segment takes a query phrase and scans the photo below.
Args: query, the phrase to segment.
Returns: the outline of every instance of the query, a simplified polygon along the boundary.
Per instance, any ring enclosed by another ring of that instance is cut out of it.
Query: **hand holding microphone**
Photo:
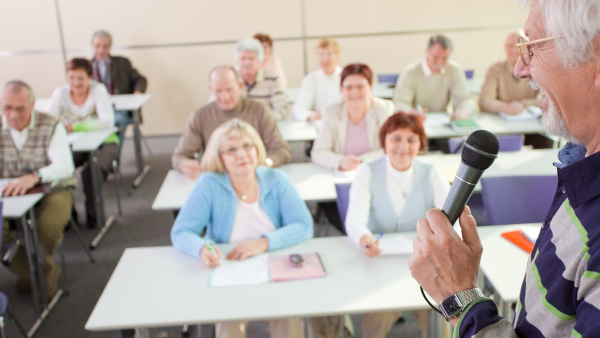
[[[484,130],[478,130],[470,135],[466,142],[462,152],[462,161],[442,210],[433,209],[428,212],[426,219],[419,220],[417,227],[417,236],[413,242],[413,253],[409,260],[409,267],[412,275],[427,293],[439,304],[442,300],[450,295],[476,287],[476,282],[482,250],[482,246],[477,231],[477,226],[469,208],[465,206],[484,171],[490,167],[497,156],[499,149],[499,142],[495,135]],[[462,240],[451,226],[459,219],[462,232]]]

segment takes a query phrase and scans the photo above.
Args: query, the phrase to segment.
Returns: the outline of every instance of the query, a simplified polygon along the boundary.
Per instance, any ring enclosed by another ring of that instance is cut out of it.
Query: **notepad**
[[[462,119],[458,120],[452,120],[450,123],[450,127],[451,125],[452,129],[458,132],[465,131],[474,131],[480,129],[480,126],[471,119]]]
[[[244,285],[253,285],[266,283],[270,281],[270,278],[268,264],[268,256],[267,253],[248,258],[242,261],[231,261],[224,259],[221,260],[221,265],[215,268],[214,269],[210,276],[209,287],[222,287]]]
[[[517,231],[511,231],[503,233],[500,235],[520,248],[530,254],[533,249],[534,245],[527,238],[525,238],[520,230],[515,230]]]
[[[379,240],[380,255],[410,255],[413,251],[413,246],[412,241],[405,236],[401,234],[395,233],[388,233]]]
[[[426,127],[435,127],[447,125],[450,121],[449,115],[436,113],[437,114],[426,114],[426,120],[422,124]]]
[[[326,273],[321,261],[320,256],[315,252],[311,253],[305,253],[300,255],[304,261],[301,267],[293,267],[288,255],[270,256],[269,259],[269,268],[272,281],[277,282],[305,279],[324,277]]]
[[[541,108],[533,106],[528,106],[524,111],[517,115],[511,115],[500,112],[499,115],[502,119],[508,122],[520,122],[533,121],[538,120],[541,115]]]
[[[539,235],[541,228],[537,226],[526,226],[528,227],[523,227],[521,230],[521,234],[528,240],[533,244],[535,244]]]
[[[70,145],[79,139],[83,136],[84,132],[72,132],[67,135],[67,140]]]

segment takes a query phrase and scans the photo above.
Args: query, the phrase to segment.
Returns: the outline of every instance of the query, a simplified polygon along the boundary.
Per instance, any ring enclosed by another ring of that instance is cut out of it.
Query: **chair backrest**
[[[451,154],[461,153],[463,144],[464,144],[465,140],[463,137],[452,137],[448,139],[448,141],[449,149]]]
[[[391,83],[396,84],[397,81],[400,74],[378,74],[378,82],[381,83]]]
[[[558,180],[557,176],[507,176],[505,177],[496,177],[482,178],[481,183],[482,186],[481,193],[485,210],[487,215],[488,225],[512,224],[527,223],[536,223],[543,222],[549,210],[558,184]]]
[[[335,185],[337,194],[336,202],[338,210],[342,224],[345,229],[345,220],[349,203],[349,190],[352,183],[344,183]]]
[[[524,134],[511,134],[509,135],[499,135],[498,138],[500,145],[499,151],[519,151],[523,147],[525,138]]]
[[[501,135],[497,136],[499,141],[500,145],[499,151],[503,152],[506,151],[517,151],[521,150],[524,144],[524,140],[525,138],[523,134],[512,134],[508,135]],[[466,139],[462,137],[452,137],[448,139],[448,142],[450,153],[454,154],[461,153],[464,143]]]
[[[465,75],[467,79],[472,79],[474,75],[474,70],[465,70]]]

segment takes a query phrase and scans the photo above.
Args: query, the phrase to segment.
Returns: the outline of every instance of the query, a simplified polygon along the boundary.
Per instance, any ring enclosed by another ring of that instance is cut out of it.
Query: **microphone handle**
[[[457,173],[445,202],[442,210],[449,220],[452,225],[454,225],[472,194],[484,171],[471,167],[462,162],[461,163]]]

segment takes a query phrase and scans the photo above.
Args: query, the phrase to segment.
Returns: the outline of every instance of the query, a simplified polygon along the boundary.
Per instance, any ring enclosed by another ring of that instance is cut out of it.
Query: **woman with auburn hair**
[[[426,217],[426,212],[432,208],[442,208],[449,191],[450,186],[442,171],[437,167],[420,161],[415,157],[427,147],[427,138],[420,118],[416,115],[399,112],[390,117],[382,126],[379,133],[379,142],[385,153],[384,157],[368,163],[361,164],[358,168],[350,189],[348,211],[346,217],[345,228],[348,235],[367,256],[372,257],[380,254],[379,243],[373,241],[373,233],[384,233],[416,231],[417,220]],[[384,337],[394,324],[402,315],[402,311],[363,315],[363,337]],[[417,311],[423,338],[427,336],[427,311]]]
[[[283,66],[281,60],[277,55],[273,54],[273,41],[271,37],[266,34],[259,33],[254,35],[254,38],[260,41],[263,47],[264,53],[264,60],[261,66],[262,69],[267,71],[273,74],[277,75],[280,84],[282,89],[285,89],[287,86],[287,80]]]
[[[233,119],[226,122],[216,129],[209,139],[201,165],[204,171],[180,212],[171,231],[171,237],[174,247],[200,260],[206,267],[215,267],[220,265],[218,258],[224,257],[215,245],[216,256],[209,250],[205,243],[238,243],[224,258],[230,260],[241,260],[267,252],[296,244],[313,237],[313,219],[307,207],[287,177],[281,170],[258,165],[265,162],[266,154],[265,147],[258,133],[250,124],[238,119]],[[268,320],[271,337],[284,337],[299,338],[304,337],[300,318]],[[244,337],[247,322],[216,323],[216,338]],[[206,230],[206,234],[202,239],[201,234]]]

